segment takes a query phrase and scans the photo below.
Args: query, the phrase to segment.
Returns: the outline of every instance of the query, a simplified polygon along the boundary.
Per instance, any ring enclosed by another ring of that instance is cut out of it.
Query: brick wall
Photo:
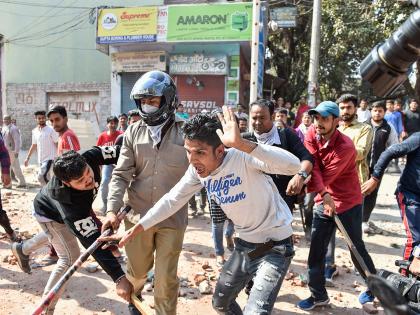
[[[60,95],[64,95],[63,99],[66,99],[65,95],[72,94],[76,95],[80,91],[81,98],[74,97],[73,105],[70,101],[64,103],[68,111],[68,115],[70,119],[78,119],[89,120],[97,125],[100,130],[105,129],[106,123],[106,117],[111,114],[111,94],[110,83],[53,83],[21,84],[6,83],[6,112],[2,115],[10,115],[17,120],[17,126],[20,128],[22,137],[22,149],[28,149],[31,144],[31,131],[36,125],[35,119],[33,113],[38,110],[48,110],[49,95],[54,95],[55,99],[60,98]],[[89,104],[82,104],[84,95],[95,95],[94,101],[89,101]]]

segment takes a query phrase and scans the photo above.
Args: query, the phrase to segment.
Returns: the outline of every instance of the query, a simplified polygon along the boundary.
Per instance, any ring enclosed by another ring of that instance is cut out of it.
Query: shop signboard
[[[167,41],[167,37],[168,17],[168,6],[159,6],[158,9],[157,30],[157,42],[165,42]]]
[[[212,4],[203,4],[168,6],[167,28],[166,41],[170,42],[185,41],[251,41],[252,15],[252,2],[248,3]]]
[[[276,22],[277,23],[279,28],[292,28],[296,27],[297,8],[295,7],[277,7],[279,8],[274,8],[270,9],[270,19]]]
[[[156,41],[157,27],[157,19],[158,7],[135,7],[133,8],[103,9],[99,11],[97,22],[97,44],[103,44],[124,43],[131,42],[152,42]]]
[[[156,70],[166,71],[166,53],[163,51],[146,51],[142,52],[129,52],[113,53],[111,54],[112,70],[114,72],[122,73],[123,72],[145,72],[149,71]]]
[[[226,75],[228,72],[228,61],[226,55],[217,54],[213,55],[196,54],[190,55],[178,54],[176,55],[171,55],[170,58],[169,72],[172,74],[188,74],[197,75],[201,74],[216,75]]]

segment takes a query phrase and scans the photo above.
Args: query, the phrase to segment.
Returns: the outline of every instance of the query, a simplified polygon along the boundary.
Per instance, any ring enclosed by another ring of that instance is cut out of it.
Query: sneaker
[[[227,248],[230,252],[233,252],[234,248],[234,242],[232,236],[225,236]]]
[[[371,292],[372,291],[368,290],[366,291],[361,293],[358,298],[361,305],[371,302],[373,302],[375,298]]]
[[[31,272],[31,268],[29,264],[29,255],[25,255],[22,250],[23,243],[21,242],[13,242],[11,246],[11,249],[13,253],[17,260],[19,266],[23,272],[30,274]]]
[[[330,300],[329,300],[328,296],[325,300],[315,300],[312,296],[308,298],[299,302],[297,305],[297,307],[303,310],[308,311],[314,309],[315,307],[328,305]]]
[[[327,266],[325,269],[324,275],[326,283],[324,284],[327,286],[334,286],[333,279],[334,277],[338,275],[338,271],[336,267],[334,266]]]

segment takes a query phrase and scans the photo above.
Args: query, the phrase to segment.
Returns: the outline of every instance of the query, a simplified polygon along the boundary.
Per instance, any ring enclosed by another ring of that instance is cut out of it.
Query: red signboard
[[[224,105],[225,91],[225,76],[215,75],[178,75],[173,77],[176,83],[178,91],[179,102],[184,105],[184,110],[192,116],[205,110],[209,112]]]

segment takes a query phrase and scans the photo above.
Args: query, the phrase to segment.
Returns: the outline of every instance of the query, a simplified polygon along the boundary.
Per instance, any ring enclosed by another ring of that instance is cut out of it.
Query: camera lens
[[[383,97],[393,93],[407,78],[407,73],[411,65],[417,60],[420,55],[420,10],[416,10],[398,30],[388,39],[382,44],[377,45],[371,52],[362,62],[360,68],[360,73],[363,79],[371,83],[374,93],[378,96]]]

